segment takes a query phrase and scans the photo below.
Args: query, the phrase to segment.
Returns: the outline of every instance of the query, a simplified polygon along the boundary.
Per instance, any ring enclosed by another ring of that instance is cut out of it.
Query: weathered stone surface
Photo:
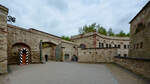
[[[7,19],[8,9],[1,5],[0,6],[0,73],[7,73]]]
[[[140,11],[130,23],[130,29],[131,35],[130,37],[131,41],[130,43],[131,47],[129,52],[129,56],[135,58],[143,58],[150,59],[150,2],[148,2],[146,6]]]
[[[0,73],[7,73],[7,59],[6,59],[1,62],[0,63]]]
[[[142,75],[142,76],[150,79],[150,62],[148,61],[141,60],[137,60],[127,59],[116,58],[115,57],[114,62],[122,66],[123,67],[127,68],[128,69],[137,74]]]
[[[111,48],[113,49],[79,49],[79,51],[80,51],[78,56],[79,58],[78,62],[82,62],[93,63],[109,63],[113,62],[114,55],[115,57],[117,54],[117,49],[115,48]]]
[[[127,37],[115,37],[107,36],[100,34],[96,32],[91,32],[89,33],[80,35],[72,36],[72,38],[71,38],[73,42],[77,43],[79,45],[84,44],[86,48],[110,48],[115,47],[117,48],[120,44],[120,48],[118,48],[117,53],[117,55],[119,55],[123,57],[124,56],[128,56],[129,42],[129,38]],[[126,47],[126,48],[124,47],[125,45]],[[102,45],[103,43],[103,47]]]
[[[78,58],[78,52],[77,47],[78,47],[75,43],[64,41],[63,40],[61,44],[62,48],[62,53],[63,51],[62,56],[62,61],[72,61],[70,60],[74,57],[72,56],[77,56]],[[65,59],[65,56],[66,54],[70,56],[69,57],[68,59]]]

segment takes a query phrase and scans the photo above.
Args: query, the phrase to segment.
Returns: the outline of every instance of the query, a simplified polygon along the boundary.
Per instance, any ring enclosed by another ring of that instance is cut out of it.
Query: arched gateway
[[[27,64],[31,63],[31,51],[29,50],[31,50],[29,46],[27,44],[23,43],[14,43],[16,44],[12,45],[11,51],[8,57],[8,64]]]

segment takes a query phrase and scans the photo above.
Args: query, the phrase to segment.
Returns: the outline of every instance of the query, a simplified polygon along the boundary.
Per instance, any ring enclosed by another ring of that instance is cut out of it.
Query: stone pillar
[[[8,9],[5,7],[1,5],[0,6],[0,74],[7,73],[7,21]]]

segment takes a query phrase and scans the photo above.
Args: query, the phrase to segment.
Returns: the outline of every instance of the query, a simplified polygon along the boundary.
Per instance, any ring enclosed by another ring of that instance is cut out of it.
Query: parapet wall
[[[115,56],[117,56],[117,49],[115,48],[108,48],[110,49],[102,48],[94,48],[80,49],[79,47],[78,54],[78,62],[93,63],[109,63],[113,62],[114,55]]]
[[[131,71],[144,77],[150,79],[150,60],[146,59],[129,58],[119,57],[115,57],[114,60],[115,63]]]

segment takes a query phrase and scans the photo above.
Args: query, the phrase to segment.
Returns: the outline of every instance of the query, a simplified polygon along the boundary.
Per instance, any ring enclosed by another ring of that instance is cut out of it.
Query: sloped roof
[[[148,3],[139,11],[141,12],[137,12],[139,13],[128,23],[130,23],[142,12],[147,6],[148,8],[148,6],[150,3],[150,1],[148,1]]]

